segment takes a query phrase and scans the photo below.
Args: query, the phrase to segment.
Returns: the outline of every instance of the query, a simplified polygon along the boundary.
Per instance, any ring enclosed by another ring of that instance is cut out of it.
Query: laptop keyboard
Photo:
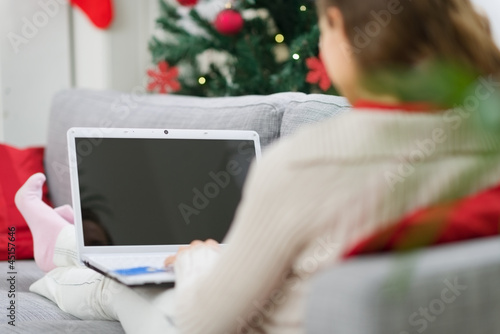
[[[167,256],[165,253],[161,255],[133,256],[125,256],[121,257],[113,256],[101,256],[94,258],[95,261],[112,270],[119,269],[131,268],[140,267],[146,267],[163,268],[164,264],[163,263]]]

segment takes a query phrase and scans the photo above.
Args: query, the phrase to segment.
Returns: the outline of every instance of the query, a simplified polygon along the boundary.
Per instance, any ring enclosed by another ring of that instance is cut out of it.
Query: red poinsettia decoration
[[[320,57],[311,57],[306,60],[306,64],[310,71],[308,73],[306,77],[306,82],[313,84],[317,84],[323,91],[327,91],[331,86],[331,81],[328,76],[325,66]]]
[[[166,61],[160,61],[158,64],[158,70],[153,70],[151,69],[147,71],[147,75],[152,79],[148,84],[147,88],[149,91],[153,91],[158,90],[159,93],[164,94],[180,91],[181,86],[177,79],[179,74],[178,67],[170,67]]]

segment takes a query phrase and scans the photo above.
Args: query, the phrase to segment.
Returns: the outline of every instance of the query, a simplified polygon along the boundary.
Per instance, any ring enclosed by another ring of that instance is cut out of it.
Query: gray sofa
[[[391,334],[436,333],[500,333],[500,288],[496,285],[500,274],[500,238],[491,238],[417,251],[403,256],[393,254],[365,256],[350,260],[317,275],[311,287],[306,309],[306,327],[308,333],[344,333],[348,334],[369,333]],[[65,133],[70,126],[166,128],[249,129],[260,133],[264,153],[269,144],[293,133],[299,127],[347,112],[349,106],[345,99],[331,96],[284,93],[275,95],[216,98],[201,98],[157,95],[139,96],[107,91],[67,90],[57,94],[53,101],[45,162],[50,194],[55,205],[70,204],[69,181]],[[0,333],[122,333],[123,329],[118,322],[96,321],[82,321],[58,309],[52,302],[28,291],[29,285],[42,275],[32,261],[17,261],[16,302],[16,327],[9,326],[5,315],[0,325]],[[1,309],[8,314],[6,297],[10,286],[5,278],[0,281]],[[7,264],[2,262],[2,272],[7,273]]]

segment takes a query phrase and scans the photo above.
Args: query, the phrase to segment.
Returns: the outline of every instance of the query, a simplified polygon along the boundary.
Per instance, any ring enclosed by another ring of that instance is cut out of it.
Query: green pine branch
[[[210,22],[202,17],[195,7],[189,13],[190,20],[204,32],[200,35],[190,35],[179,23],[182,18],[175,7],[162,0],[160,0],[161,15],[157,20],[158,27],[164,31],[169,38],[165,41],[152,37],[149,46],[154,63],[164,60],[173,66],[180,66],[181,70],[180,82],[182,86],[180,94],[204,96],[215,96],[261,94],[269,94],[285,91],[300,91],[308,93],[317,90],[317,86],[306,83],[305,79],[309,70],[305,63],[306,58],[318,55],[319,33],[314,5],[308,0],[299,1],[295,0],[240,0],[238,9],[241,13],[247,9],[266,9],[270,14],[269,20],[258,17],[246,21],[242,31],[233,37],[220,34]],[[198,61],[198,56],[209,49],[228,54],[224,71],[213,64],[209,67],[208,73],[202,73]],[[290,53],[289,59],[283,62],[278,62],[275,57],[274,50],[278,44],[275,40],[276,33],[283,34]],[[203,86],[197,81],[200,76],[205,76],[206,82]],[[291,58],[294,53],[301,55],[299,60]],[[278,31],[270,31],[269,27],[274,25]],[[299,8],[305,5],[307,10],[303,11]]]

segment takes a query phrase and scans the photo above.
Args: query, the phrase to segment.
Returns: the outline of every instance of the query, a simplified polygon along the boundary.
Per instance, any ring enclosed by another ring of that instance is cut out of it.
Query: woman
[[[18,193],[16,202],[34,234],[35,261],[49,271],[44,278],[34,284],[31,289],[53,300],[64,310],[82,318],[120,320],[127,332],[238,333],[302,333],[305,303],[309,282],[314,273],[337,262],[341,254],[357,241],[414,210],[447,200],[464,197],[497,184],[500,178],[500,134],[483,130],[474,122],[469,109],[448,110],[459,100],[467,97],[465,87],[471,85],[476,78],[500,74],[500,53],[492,40],[485,20],[475,12],[468,0],[433,1],[355,0],[320,0],[318,5],[322,57],[329,75],[339,91],[354,105],[353,111],[303,130],[268,150],[262,162],[252,169],[232,228],[225,241],[229,246],[221,251],[211,242],[197,242],[166,262],[174,264],[178,279],[175,289],[145,288],[130,289],[113,282],[88,269],[79,267],[74,257],[74,232],[71,225],[40,201],[39,191],[45,177],[39,174],[32,177]]]

